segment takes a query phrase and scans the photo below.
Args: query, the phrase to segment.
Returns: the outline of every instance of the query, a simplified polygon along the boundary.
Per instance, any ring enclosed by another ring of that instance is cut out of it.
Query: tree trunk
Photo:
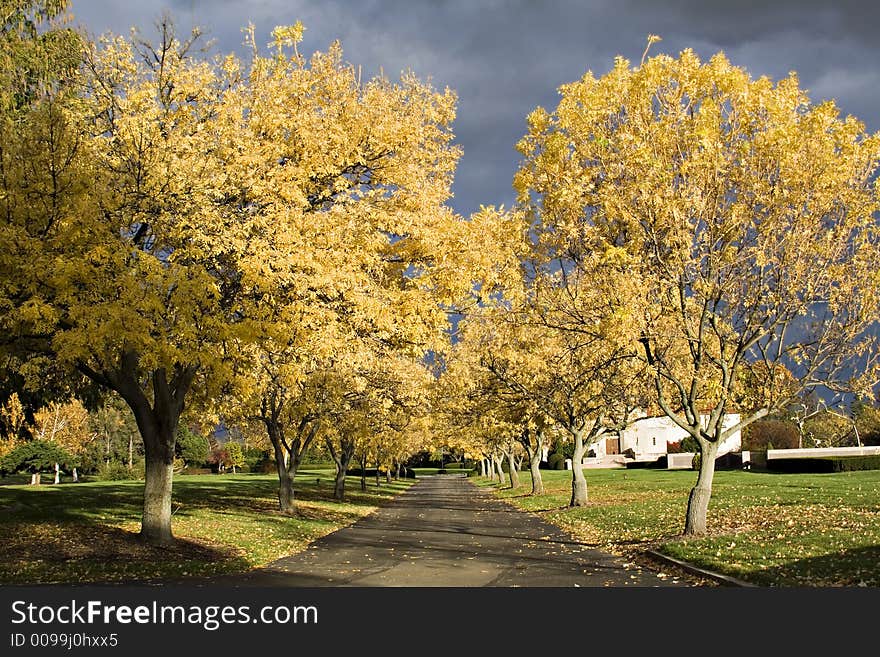
[[[347,475],[347,471],[355,450],[355,442],[352,440],[343,440],[341,446],[341,450],[337,450],[333,442],[329,439],[325,439],[325,443],[335,463],[336,469],[334,484],[334,498],[338,501],[343,501],[345,492],[345,479]]]
[[[717,442],[711,442],[699,439],[701,449],[700,468],[696,484],[690,493],[688,502],[684,535],[693,536],[706,534],[707,515],[715,469],[715,459],[719,446]]]
[[[174,540],[171,529],[171,515],[173,468],[177,424],[182,406],[177,409],[153,410],[147,405],[146,409],[142,407],[135,410],[135,414],[144,444],[145,460],[144,508],[140,535],[143,540],[151,544],[160,545],[171,545]]]
[[[128,469],[130,472],[133,468],[133,437],[131,433],[129,433],[128,450]]]
[[[388,484],[392,483],[392,481],[391,468],[389,467],[386,471],[386,483]]]
[[[41,473],[37,472],[38,473],[32,473],[31,479],[30,481],[30,485],[39,486],[41,481]]]
[[[366,479],[366,462],[367,464],[366,455],[360,459],[360,467],[361,471],[360,478],[360,488],[363,492],[367,490]]]
[[[540,444],[530,455],[529,463],[532,482],[532,488],[531,495],[544,495],[544,487],[542,477],[540,470],[541,453]]]
[[[78,483],[78,472],[77,467],[73,467],[72,472],[72,479],[74,483]]]
[[[398,461],[396,465],[396,470],[395,479],[399,480],[400,479],[401,469],[401,463]]]
[[[283,460],[279,463],[276,456],[277,470],[279,481],[279,509],[282,513],[289,514],[295,513],[295,493],[293,483],[293,478],[291,477],[287,467]]]
[[[142,539],[151,544],[165,545],[173,543],[173,537],[171,529],[171,505],[173,470],[173,461],[160,454],[157,455],[153,449],[147,449],[145,455],[145,471],[144,504],[141,534]]]
[[[56,462],[54,465],[54,479],[53,483],[57,485],[58,484],[60,483],[60,467],[59,463]]]
[[[151,544],[168,545],[174,542],[174,537],[171,533],[171,485],[174,474],[174,445],[176,438],[178,421],[197,370],[196,366],[174,366],[170,381],[164,368],[155,369],[150,376],[153,390],[149,399],[145,394],[139,379],[139,355],[130,351],[122,355],[118,368],[104,377],[120,395],[132,410],[144,445],[144,514],[141,523],[141,539]],[[101,382],[102,377],[81,365],[86,375]]]
[[[340,501],[344,500],[344,491],[346,471],[337,464],[334,483],[334,499]]]
[[[519,478],[517,465],[512,450],[506,453],[508,464],[508,472],[511,490],[519,487]]]
[[[582,463],[585,451],[585,446],[583,440],[583,435],[581,431],[576,431],[574,434],[574,451],[572,459],[572,494],[569,506],[574,507],[586,506],[588,501],[587,483],[584,476]]]
[[[481,457],[480,462],[480,473],[482,477],[487,477],[486,459]]]
[[[504,479],[503,465],[501,458],[497,456],[493,456],[494,465],[497,473],[498,479],[498,484],[503,483]]]

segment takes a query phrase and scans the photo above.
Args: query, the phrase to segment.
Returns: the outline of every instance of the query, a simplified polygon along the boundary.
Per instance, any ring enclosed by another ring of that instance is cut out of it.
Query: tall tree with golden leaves
[[[851,386],[859,373],[863,389],[876,382],[877,345],[869,333],[880,307],[880,240],[875,214],[880,209],[874,177],[880,157],[880,135],[868,135],[857,118],[841,116],[833,101],[812,104],[793,74],[775,83],[765,77],[754,79],[719,53],[705,63],[687,49],[677,57],[662,55],[643,60],[637,68],[619,57],[610,72],[598,78],[591,73],[560,88],[561,100],[552,114],[539,108],[529,116],[529,132],[518,146],[525,160],[515,179],[519,195],[552,230],[543,235],[550,248],[613,260],[619,268],[621,284],[640,290],[632,314],[639,327],[641,353],[653,373],[657,401],[665,413],[699,442],[702,455],[700,472],[689,499],[684,534],[704,534],[718,446],[727,436],[786,404],[797,393],[822,387],[837,389]],[[769,380],[751,388],[768,392],[735,426],[723,426],[741,369],[748,362],[752,378],[766,372]],[[785,378],[783,392],[772,379],[784,364],[797,383]]]

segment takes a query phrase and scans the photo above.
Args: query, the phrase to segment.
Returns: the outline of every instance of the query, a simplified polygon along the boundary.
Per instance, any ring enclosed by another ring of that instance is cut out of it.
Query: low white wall
[[[851,456],[880,455],[880,446],[865,446],[861,447],[816,448],[790,449],[777,449],[767,450],[767,459],[792,458],[803,458],[837,456]]]
[[[678,469],[689,469],[692,467],[692,463],[695,453],[675,453],[667,455],[667,468],[671,470]]]

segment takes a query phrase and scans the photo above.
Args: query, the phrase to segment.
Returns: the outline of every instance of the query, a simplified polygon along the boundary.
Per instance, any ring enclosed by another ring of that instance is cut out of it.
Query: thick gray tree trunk
[[[292,440],[288,440],[282,413],[284,401],[283,396],[273,395],[264,398],[261,405],[261,419],[265,426],[269,440],[273,447],[279,483],[279,510],[284,514],[295,514],[295,492],[294,485],[296,474],[303,458],[318,430],[317,418],[308,416],[301,419]],[[235,465],[232,472],[235,473]]]
[[[498,478],[498,482],[499,484],[503,483],[504,479],[503,465],[501,458],[496,455],[493,455],[493,461],[494,465]]]
[[[173,537],[171,529],[171,503],[173,472],[173,461],[167,463],[167,459],[148,453],[146,457],[145,468],[144,505],[141,536],[147,543],[162,545],[173,543]]]
[[[53,483],[57,485],[58,484],[60,483],[60,467],[59,463],[56,462],[54,465],[54,479]]]
[[[529,458],[532,486],[531,495],[540,495],[544,494],[544,487],[540,468],[541,454],[540,445],[539,448],[533,451]]]
[[[37,473],[32,473],[30,484],[31,485],[39,486],[41,481],[41,475],[38,471]]]
[[[174,540],[171,528],[171,512],[173,469],[176,427],[179,413],[158,418],[151,408],[147,413],[147,417],[138,421],[145,448],[144,510],[140,535],[143,540],[153,545],[170,545]]]
[[[487,475],[486,460],[485,458],[481,458],[480,463],[480,473],[483,478]]]
[[[544,438],[542,430],[533,430],[530,428],[526,428],[518,439],[525,451],[528,459],[532,485],[531,495],[540,495],[544,493],[544,489],[542,477],[540,470],[540,463],[542,455]]]
[[[512,449],[506,453],[508,465],[508,472],[511,490],[519,487],[520,482],[519,481],[518,468]]]
[[[345,489],[345,480],[349,466],[354,454],[355,448],[355,444],[354,440],[343,440],[341,444],[341,449],[337,450],[335,445],[332,440],[326,438],[325,443],[334,461],[336,468],[334,483],[334,499],[340,501],[344,501]]]
[[[705,535],[707,523],[707,515],[715,469],[715,460],[719,446],[717,442],[710,442],[701,438],[697,440],[701,447],[700,468],[696,484],[690,493],[688,503],[684,535]]]
[[[166,545],[173,543],[171,528],[171,515],[173,467],[177,425],[198,368],[194,365],[188,366],[178,365],[169,370],[161,368],[145,372],[140,363],[140,357],[134,350],[121,353],[119,361],[113,369],[95,371],[83,363],[78,364],[80,371],[91,379],[118,392],[132,410],[144,445],[145,461],[144,505],[140,537],[150,544]],[[142,387],[142,378],[145,374],[152,385],[152,393],[148,398]]]
[[[279,479],[279,490],[278,494],[279,502],[279,509],[282,513],[291,514],[295,512],[295,499],[294,480],[290,475],[283,451],[279,448],[275,448],[275,452],[276,468]]]
[[[73,467],[72,472],[72,479],[74,483],[78,482],[78,472],[77,467]]]
[[[585,449],[582,430],[574,432],[574,451],[572,459],[572,494],[569,506],[574,507],[586,506],[588,502],[588,496],[587,483],[584,475],[582,462],[584,457]]]
[[[340,501],[344,500],[345,488],[346,469],[344,469],[337,464],[334,480],[334,499]]]

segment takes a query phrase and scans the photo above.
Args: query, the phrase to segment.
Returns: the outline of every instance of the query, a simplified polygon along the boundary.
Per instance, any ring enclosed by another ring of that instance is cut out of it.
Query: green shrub
[[[129,470],[126,464],[118,461],[111,461],[108,463],[103,461],[98,467],[93,477],[99,481],[140,480],[144,478],[144,467],[143,462],[137,463]]]
[[[626,469],[668,469],[668,458],[666,455],[662,455],[657,459],[653,461],[634,461],[626,463]]]
[[[53,470],[56,462],[63,466],[74,463],[73,457],[55,443],[41,440],[33,440],[21,444],[3,456],[0,460],[0,473],[5,474],[19,472],[28,472],[33,474]]]
[[[548,460],[548,468],[554,470],[563,470],[565,467],[565,457],[562,453],[558,452],[554,452],[549,455]]]
[[[187,466],[197,468],[203,466],[207,461],[210,455],[210,444],[206,438],[192,431],[187,426],[180,426],[177,431],[176,438],[175,449],[177,456],[183,460]]]
[[[770,471],[784,473],[829,473],[870,470],[880,470],[880,455],[823,457],[807,458],[785,458],[768,460],[766,468]]]

